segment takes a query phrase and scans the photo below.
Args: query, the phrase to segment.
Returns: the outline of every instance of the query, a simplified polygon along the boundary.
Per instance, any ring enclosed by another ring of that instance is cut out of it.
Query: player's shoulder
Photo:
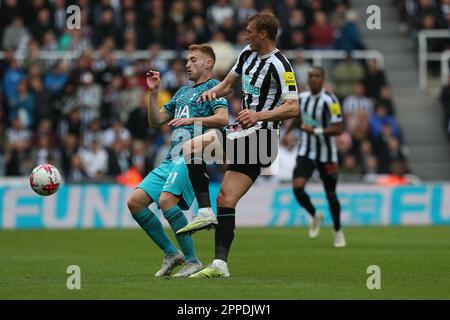
[[[179,95],[184,93],[190,89],[192,87],[188,86],[183,86],[179,88],[175,93],[175,95]]]
[[[311,92],[309,91],[304,91],[299,94],[299,98],[302,99],[309,97],[311,94]]]
[[[339,101],[335,94],[327,90],[324,90],[323,93],[324,98],[327,102],[331,104],[332,103],[339,103]]]
[[[286,56],[278,49],[276,51],[271,54],[268,58],[268,61],[278,69],[283,69],[288,71],[292,71],[292,67],[291,64]]]
[[[217,79],[211,78],[213,79],[209,79],[205,84],[207,85],[208,89],[211,88],[212,88],[221,82]]]

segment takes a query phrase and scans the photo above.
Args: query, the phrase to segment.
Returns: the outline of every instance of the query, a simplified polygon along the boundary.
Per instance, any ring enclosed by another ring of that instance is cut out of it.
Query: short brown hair
[[[191,51],[199,51],[205,54],[211,58],[215,64],[216,58],[214,51],[210,45],[206,44],[193,44],[189,46],[188,50]]]
[[[268,11],[263,11],[265,12],[258,13],[249,18],[249,23],[253,21],[258,31],[266,31],[268,35],[268,37],[272,40],[276,40],[279,24],[278,20],[272,12]]]

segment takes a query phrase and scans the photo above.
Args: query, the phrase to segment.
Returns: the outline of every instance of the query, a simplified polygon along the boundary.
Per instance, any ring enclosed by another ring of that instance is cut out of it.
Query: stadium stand
[[[259,10],[271,9],[275,12],[282,24],[279,39],[280,48],[298,53],[292,60],[302,90],[306,89],[305,76],[312,61],[302,58],[301,51],[308,49],[323,50],[332,49],[350,51],[366,49],[365,40],[358,29],[357,16],[348,1],[328,0],[295,1],[229,0],[190,1],[174,0],[116,0],[88,1],[42,0],[30,1],[9,0],[1,1],[0,34],[2,54],[0,62],[1,96],[0,105],[0,176],[25,176],[39,163],[51,163],[60,168],[67,181],[86,182],[122,181],[127,176],[144,176],[164,157],[170,137],[170,130],[167,126],[157,129],[148,127],[146,115],[147,96],[145,84],[145,72],[153,67],[161,71],[163,89],[158,102],[161,107],[180,86],[188,84],[184,69],[183,51],[192,43],[211,42],[219,57],[216,68],[217,77],[223,77],[234,60],[234,53],[245,45],[245,27],[247,18]],[[364,61],[353,59],[349,54],[345,60],[324,63],[329,77],[328,87],[335,91],[341,100],[345,113],[347,131],[339,137],[339,149],[342,172],[354,175],[393,173],[399,161],[411,172],[407,163],[408,153],[401,127],[397,122],[397,109],[391,95],[391,88],[385,72],[375,60]],[[73,3],[81,8],[81,30],[66,29],[66,7]],[[49,56],[44,59],[38,57],[41,50],[56,52],[71,50],[77,53],[76,59],[59,59]],[[229,96],[230,111],[233,117],[239,109],[239,96]],[[416,9],[415,27],[430,16]],[[295,134],[286,147],[286,155],[293,156],[292,148],[297,141]],[[135,59],[131,56],[138,50],[147,50],[147,59]],[[448,111],[449,106],[448,89],[442,100]],[[222,170],[218,166],[212,176],[218,180]],[[163,56],[165,52],[171,52],[175,58],[170,60]],[[447,1],[442,1],[442,10],[448,10]],[[114,54],[118,49],[124,53],[118,58]]]

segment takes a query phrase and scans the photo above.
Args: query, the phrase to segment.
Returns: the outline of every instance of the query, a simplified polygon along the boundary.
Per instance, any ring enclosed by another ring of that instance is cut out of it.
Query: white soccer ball
[[[61,184],[61,177],[59,171],[53,166],[49,164],[44,164],[38,166],[34,168],[29,177],[30,183],[31,188],[38,194],[44,196],[48,196],[54,194],[59,188]]]

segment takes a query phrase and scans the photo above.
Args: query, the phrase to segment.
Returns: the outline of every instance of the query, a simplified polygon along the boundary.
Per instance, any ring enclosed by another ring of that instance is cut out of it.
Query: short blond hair
[[[213,49],[210,45],[206,44],[193,44],[188,47],[189,52],[194,51],[199,51],[210,57],[213,61],[214,64],[216,60],[216,57]]]

